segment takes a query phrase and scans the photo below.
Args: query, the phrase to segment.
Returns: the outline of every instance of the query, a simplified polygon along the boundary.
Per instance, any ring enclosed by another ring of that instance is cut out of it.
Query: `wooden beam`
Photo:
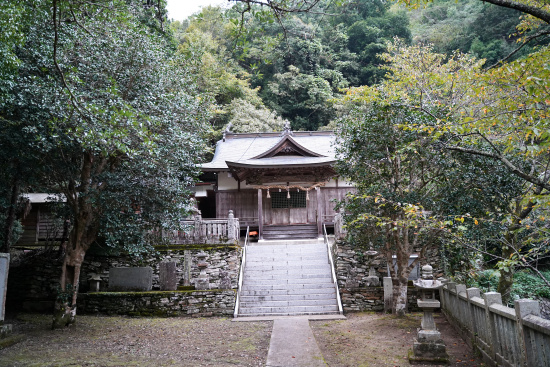
[[[262,201],[262,189],[258,189],[258,212],[259,240],[263,240],[263,213],[262,208],[263,210]]]

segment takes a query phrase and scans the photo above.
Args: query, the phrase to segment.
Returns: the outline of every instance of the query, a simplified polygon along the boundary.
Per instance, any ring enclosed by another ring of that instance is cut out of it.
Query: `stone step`
[[[242,297],[253,296],[262,296],[266,297],[275,296],[294,296],[307,297],[311,295],[327,295],[329,294],[335,296],[335,289],[333,283],[329,286],[324,287],[308,288],[300,288],[292,287],[288,289],[274,289],[254,288],[242,288],[241,295]]]
[[[308,246],[325,246],[324,241],[325,240],[314,239],[295,239],[273,240],[263,240],[256,242],[249,242],[249,248],[256,247],[267,247],[282,246],[280,245],[287,246],[297,247]]]
[[[306,269],[300,268],[280,268],[265,270],[267,269],[247,269],[244,277],[253,278],[264,278],[262,279],[270,278],[278,276],[292,276],[309,275],[330,274],[330,268],[327,263],[327,267],[322,267]]]
[[[242,295],[239,300],[244,303],[262,302],[271,301],[289,301],[308,300],[306,301],[315,300],[324,300],[328,299],[335,300],[332,298],[335,294],[334,289],[332,292],[324,293],[298,294],[282,294],[274,295],[276,294],[260,295]]]
[[[321,277],[311,278],[297,278],[275,279],[244,279],[243,285],[252,286],[256,285],[257,286],[280,285],[284,284],[300,286],[300,285],[319,284],[325,284],[323,283],[333,284],[331,281],[331,276],[329,275],[326,276],[322,275]]]
[[[334,283],[330,282],[317,283],[297,284],[281,283],[277,282],[273,284],[243,284],[242,290],[246,291],[251,290],[295,290],[307,289],[314,290],[322,288],[330,288],[334,289]]]
[[[292,300],[256,301],[241,301],[240,306],[244,308],[265,307],[283,307],[306,306],[331,306],[335,305],[335,299],[319,299],[317,300]]]
[[[312,315],[341,315],[340,312],[336,311],[327,311],[325,312],[302,312],[280,313],[272,313],[250,314],[239,314],[238,317],[240,318],[244,318],[251,317],[249,318],[258,317],[266,317],[287,316],[291,316]]]
[[[324,243],[316,240],[306,244],[287,244],[285,239],[277,244],[251,246],[247,248],[247,261],[245,266],[239,302],[239,316],[330,314],[338,314],[338,306],[335,286],[332,280],[332,272],[328,259],[327,250]]]
[[[310,264],[306,262],[297,264],[292,264],[292,266],[288,266],[287,264],[274,265],[270,264],[254,263],[246,265],[246,272],[253,271],[266,271],[264,272],[276,271],[285,269],[290,270],[313,270],[324,271],[328,268],[329,273],[330,271],[330,266],[327,262],[323,261],[322,263],[318,263]]]
[[[308,251],[303,250],[293,249],[286,247],[281,246],[281,248],[277,249],[270,249],[262,250],[256,247],[254,248],[247,248],[246,252],[249,256],[250,254],[258,256],[271,256],[275,255],[280,256],[314,256],[318,255],[319,256],[327,254],[327,250],[323,248],[319,248],[315,247]]]
[[[256,281],[274,280],[287,281],[293,279],[301,279],[301,280],[318,278],[325,279],[331,279],[331,275],[323,273],[312,273],[306,274],[304,273],[288,272],[280,274],[268,274],[263,272],[256,274],[245,273],[243,279],[243,283],[248,283],[248,281]]]
[[[304,314],[319,313],[334,312],[338,312],[338,307],[336,304],[332,305],[305,306],[270,307],[239,307],[239,313],[244,315],[249,314],[262,315],[278,313],[281,314]]]
[[[307,255],[292,257],[286,257],[282,255],[276,256],[248,256],[248,253],[247,256],[245,267],[251,264],[257,264],[282,265],[297,265],[305,263],[310,264],[317,264],[328,263],[328,259],[325,254],[324,256],[318,255],[311,256]]]

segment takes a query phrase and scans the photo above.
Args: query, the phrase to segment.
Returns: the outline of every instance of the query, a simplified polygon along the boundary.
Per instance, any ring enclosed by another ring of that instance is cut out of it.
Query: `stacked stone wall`
[[[347,288],[339,288],[344,313],[355,312],[380,312],[384,311],[384,291],[383,287],[365,287]],[[413,287],[408,287],[407,299],[408,305],[408,310],[411,312],[419,312],[420,310],[417,306],[416,298],[417,296],[417,290]]]
[[[376,274],[380,280],[380,287],[367,286],[367,279],[370,267],[368,257],[364,254],[366,250],[357,248],[348,243],[341,241],[337,241],[334,247],[333,251],[336,255],[336,275],[344,312],[384,311],[384,290],[382,286],[382,282],[383,278],[388,276],[387,269],[387,262],[384,256],[380,254],[372,261]],[[437,249],[432,249],[427,252],[427,258],[420,261],[420,267],[428,263],[433,266],[436,277],[441,277],[443,274],[440,268],[440,259]],[[411,284],[408,288],[408,305],[409,311],[414,312],[418,311],[416,299],[417,290]],[[421,249],[415,249],[419,252]]]
[[[236,290],[209,290],[207,291],[184,291],[162,292],[158,291],[148,292],[105,292],[80,294],[78,298],[78,312],[89,314],[124,315],[133,316],[194,316],[198,317],[217,316],[232,316],[236,297]]]
[[[189,246],[158,247],[156,253],[149,255],[144,255],[141,259],[125,255],[107,255],[95,254],[91,252],[86,255],[81,271],[79,290],[82,294],[89,291],[89,279],[94,275],[99,275],[101,279],[100,291],[104,292],[108,291],[109,268],[116,267],[150,266],[153,270],[153,290],[159,290],[159,262],[170,261],[176,262],[176,268],[179,285],[183,285],[185,251],[188,251],[190,258],[190,282],[192,286],[200,272],[197,266],[197,254],[201,251],[207,252],[208,267],[206,271],[209,276],[210,289],[218,289],[222,276],[227,277],[232,289],[237,289],[241,254],[240,247],[234,246],[195,245]],[[51,312],[58,289],[62,262],[58,257],[57,251],[36,251],[22,255],[19,260],[11,264],[8,279],[8,294],[6,300],[8,310],[22,310],[34,312]]]

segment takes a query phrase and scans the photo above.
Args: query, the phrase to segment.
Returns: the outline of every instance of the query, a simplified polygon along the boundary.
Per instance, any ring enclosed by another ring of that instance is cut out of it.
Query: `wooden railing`
[[[162,236],[174,244],[200,244],[237,243],[240,236],[239,218],[234,218],[233,210],[230,210],[227,219],[203,219],[199,213],[193,220],[187,220],[181,221],[181,229],[177,231],[164,232]]]
[[[501,293],[489,292],[482,294],[478,288],[466,288],[466,286],[449,282],[441,290],[441,298],[442,308],[454,323],[458,325],[464,339],[473,342],[473,346],[482,354],[485,363],[492,366],[550,367],[550,321],[540,317],[539,301],[530,300],[516,300],[513,309],[502,305]]]

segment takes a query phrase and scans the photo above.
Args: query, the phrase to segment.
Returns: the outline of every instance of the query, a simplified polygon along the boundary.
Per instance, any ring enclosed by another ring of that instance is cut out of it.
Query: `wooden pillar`
[[[322,237],[323,235],[323,230],[322,226],[323,220],[323,214],[322,210],[323,204],[323,200],[320,187],[315,187],[317,199],[317,219],[318,233],[318,237]]]
[[[263,240],[263,215],[262,196],[262,189],[258,189],[258,224],[259,236],[259,240]]]

